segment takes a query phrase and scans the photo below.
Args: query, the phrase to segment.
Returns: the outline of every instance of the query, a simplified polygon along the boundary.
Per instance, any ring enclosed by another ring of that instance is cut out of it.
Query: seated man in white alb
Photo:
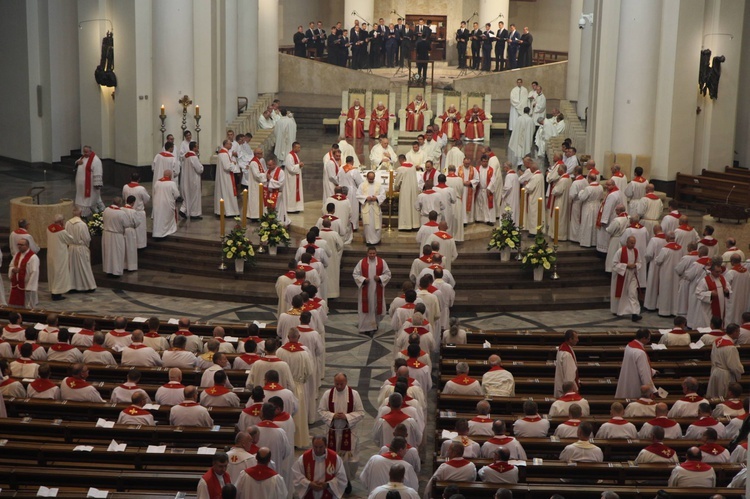
[[[49,364],[43,364],[39,366],[38,375],[39,377],[27,385],[26,390],[26,396],[30,398],[43,399],[60,400],[60,387],[50,380],[51,370]]]
[[[623,418],[624,408],[620,402],[614,402],[611,406],[610,414],[612,419],[602,424],[596,434],[596,439],[637,439],[637,431],[635,426]]]
[[[716,463],[721,464],[730,462],[730,452],[724,447],[716,443],[717,439],[717,431],[713,428],[706,428],[701,439],[703,443],[703,445],[699,447],[702,453],[702,461],[706,463]]]
[[[682,430],[680,424],[672,419],[669,419],[668,414],[668,405],[662,402],[656,405],[654,418],[644,423],[638,433],[638,438],[643,439],[648,439],[651,435],[653,428],[658,426],[665,430],[665,438],[670,439],[679,439],[683,437]]]
[[[125,366],[148,367],[162,366],[162,360],[158,353],[152,348],[144,344],[144,335],[142,330],[134,330],[131,336],[132,342],[128,347],[124,348],[121,354],[121,365]]]
[[[20,345],[20,357],[10,363],[10,370],[12,377],[19,378],[36,378],[38,374],[39,365],[30,358],[33,352],[32,344],[28,343],[24,343]]]
[[[198,361],[197,357],[191,352],[187,350],[186,351],[187,339],[184,335],[175,337],[171,348],[163,352],[162,359],[164,367],[170,367],[186,369],[190,369],[195,367]]]
[[[502,367],[501,359],[499,355],[493,355],[489,357],[488,362],[491,367],[482,377],[481,384],[485,395],[493,397],[497,396],[504,397],[515,396],[515,383],[513,375]]]
[[[83,352],[83,363],[88,364],[98,364],[116,366],[117,362],[111,352],[104,347],[105,335],[101,331],[97,331],[93,337],[92,344],[88,349]]]
[[[483,443],[481,449],[480,454],[482,458],[492,458],[494,451],[501,447],[507,449],[510,454],[510,459],[527,460],[526,452],[518,440],[514,437],[506,435],[506,426],[504,420],[496,420],[493,424],[493,437]]]
[[[682,389],[685,396],[674,403],[667,416],[674,419],[679,418],[684,418],[697,417],[699,405],[708,401],[697,394],[699,387],[698,381],[692,377],[686,377],[682,384]]]
[[[510,459],[510,452],[504,447],[500,447],[494,451],[494,462],[487,466],[482,467],[478,472],[478,476],[481,481],[487,483],[506,483],[513,484],[518,483],[518,468],[507,461]]]
[[[559,457],[559,461],[574,462],[603,462],[603,452],[599,447],[591,443],[590,439],[593,432],[593,426],[588,422],[584,422],[579,426],[577,434],[578,441],[565,447]]]
[[[674,346],[688,346],[691,341],[691,335],[686,331],[687,325],[687,319],[682,316],[676,316],[673,321],[674,327],[671,331],[662,334],[659,343],[666,345],[669,347]]]
[[[479,381],[469,376],[469,365],[465,362],[458,362],[456,368],[457,376],[446,383],[442,391],[443,394],[474,395],[484,395],[482,388]]]
[[[123,384],[116,387],[112,390],[110,402],[114,404],[131,403],[133,394],[140,392],[146,394],[146,393],[138,384],[141,378],[141,373],[137,370],[133,369],[127,373],[127,381]],[[147,394],[147,404],[151,402]]]
[[[117,424],[128,424],[150,426],[155,426],[154,416],[148,411],[143,409],[143,406],[149,402],[148,397],[145,393],[140,391],[133,394],[132,398],[131,405],[122,410],[118,418]]]
[[[75,346],[70,343],[70,334],[67,328],[60,328],[57,333],[57,342],[49,347],[47,354],[47,361],[70,363],[83,362],[83,356],[81,351]]]
[[[184,396],[184,401],[178,405],[172,406],[170,413],[170,425],[175,426],[188,426],[207,427],[209,428],[213,426],[213,420],[210,415],[207,408],[198,403],[198,397],[197,388],[193,385],[185,387],[183,392]]]
[[[476,442],[468,437],[469,426],[467,419],[457,419],[455,425],[455,430],[457,436],[449,440],[444,441],[441,446],[440,457],[448,457],[450,447],[455,443],[459,443],[463,449],[463,457],[468,459],[477,458],[480,456],[480,445]]]
[[[689,439],[696,440],[700,439],[707,428],[712,428],[716,430],[719,439],[724,439],[726,431],[724,424],[718,421],[711,416],[712,411],[709,402],[700,403],[698,413],[699,419],[692,423],[686,430],[684,438]]]
[[[86,381],[88,377],[89,371],[87,366],[79,363],[72,365],[70,369],[70,375],[62,380],[61,387],[61,396],[62,400],[86,402],[97,402],[102,403],[104,402],[96,388]]]
[[[464,447],[460,442],[452,442],[448,451],[448,460],[439,466],[428,483],[425,490],[424,497],[428,498],[432,497],[432,487],[438,482],[444,481],[473,482],[476,478],[476,467],[474,463],[468,460],[463,457]]]
[[[524,417],[517,420],[514,424],[514,435],[519,438],[543,438],[547,436],[549,430],[550,424],[549,420],[542,418],[538,412],[538,404],[531,400],[526,400],[523,405]]]
[[[171,368],[168,373],[169,381],[157,389],[155,396],[155,403],[161,405],[167,405],[171,406],[181,404],[184,400],[184,390],[185,386],[181,383],[182,379],[182,371],[177,368]]]
[[[489,402],[486,400],[481,400],[476,404],[477,415],[469,421],[469,435],[477,435],[492,436],[493,434],[492,427],[494,422],[490,415],[490,411],[491,407]]]
[[[653,428],[652,433],[652,439],[653,443],[640,451],[635,461],[637,464],[658,463],[672,463],[677,464],[679,460],[675,450],[663,444],[664,436],[664,429],[658,426]]]
[[[634,401],[629,402],[625,409],[624,416],[626,418],[637,418],[646,417],[651,418],[655,417],[655,412],[657,403],[652,398],[653,393],[651,387],[648,385],[641,385],[641,397]]]
[[[397,393],[393,393],[389,397],[390,412],[376,419],[372,431],[372,439],[378,447],[382,446],[384,442],[392,441],[395,426],[402,423],[407,427],[409,437],[408,444],[414,446],[419,446],[422,440],[422,430],[419,426],[416,420],[401,411],[401,407],[403,404],[403,397]]]
[[[716,405],[712,414],[715,418],[730,417],[735,418],[746,413],[745,407],[747,404],[743,405],[741,398],[742,397],[743,389],[741,383],[734,382],[729,384],[725,398],[722,402]]]
[[[114,328],[106,334],[104,346],[110,349],[122,349],[128,346],[132,342],[131,333],[125,330],[128,321],[123,317],[118,317],[113,321]]]
[[[690,447],[686,453],[686,461],[676,466],[671,473],[668,483],[668,487],[701,488],[712,488],[716,486],[716,475],[714,469],[708,464],[701,462],[702,456],[699,447]]]
[[[570,405],[577,404],[580,408],[583,415],[587,417],[590,415],[590,410],[588,401],[581,396],[578,392],[578,386],[575,381],[567,381],[563,383],[562,387],[564,395],[559,398],[550,406],[549,417],[568,417]]]
[[[582,414],[582,407],[576,403],[572,403],[568,408],[569,417],[566,421],[558,425],[553,435],[559,438],[576,438],[577,436],[578,428],[582,422],[581,420]]]

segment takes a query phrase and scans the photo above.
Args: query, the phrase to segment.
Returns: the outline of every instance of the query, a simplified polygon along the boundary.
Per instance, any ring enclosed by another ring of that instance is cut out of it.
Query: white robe
[[[573,180],[569,190],[570,208],[569,240],[575,242],[580,242],[580,237],[581,213],[582,203],[579,198],[579,192],[588,186],[587,180],[582,176]]]
[[[539,205],[538,198],[544,198],[544,177],[541,172],[537,170],[530,178],[526,185],[526,200],[525,229],[534,236],[537,232],[537,226],[539,222]],[[541,225],[545,224],[544,215],[544,210],[542,207],[541,220]]]
[[[248,165],[250,178],[248,188],[248,203],[246,217],[253,219],[258,219],[264,209],[260,207],[261,199],[261,184],[265,185],[267,180],[266,175],[267,168],[263,158],[254,157]]]
[[[335,476],[328,482],[325,490],[332,494],[333,498],[342,498],[348,481],[342,459],[337,455],[334,470],[326,470],[326,462],[327,452],[321,456],[317,456],[313,451],[313,480],[324,483],[326,474],[333,474]],[[312,499],[322,499],[324,491],[315,491],[310,488],[310,481],[306,477],[304,466],[303,456],[300,456],[295,462],[292,468],[294,489],[296,496],[300,498],[305,497],[309,490],[312,494]],[[334,471],[333,473],[329,473],[329,471]]]
[[[735,382],[739,382],[741,377],[744,372],[744,367],[740,359],[739,352],[736,346],[730,344],[726,341],[721,341],[719,347],[715,341],[711,353],[711,371],[708,385],[706,391],[706,396],[710,398],[726,396],[729,384]]]
[[[318,410],[319,415],[324,421],[327,428],[333,428],[336,434],[336,451],[344,462],[346,473],[350,481],[354,479],[359,465],[358,444],[359,440],[358,436],[357,425],[363,419],[365,414],[363,405],[359,394],[356,390],[352,390],[353,402],[352,412],[347,412],[348,400],[348,390],[337,391],[334,387],[321,394]],[[347,428],[351,429],[351,451],[346,451],[341,449],[343,430]],[[332,389],[333,391],[333,411],[329,411],[329,400]],[[334,419],[335,413],[344,413],[347,419]]]
[[[78,217],[74,217],[66,222],[66,231],[70,235],[72,240],[69,246],[69,260],[71,276],[71,288],[79,291],[83,291],[91,289],[96,289],[96,284],[91,266],[91,262],[89,245],[91,238],[87,225]]]
[[[449,231],[457,242],[461,242],[464,241],[464,227],[465,205],[463,198],[464,188],[463,181],[460,177],[447,175],[446,184],[453,189],[455,196],[455,202],[452,206],[453,213],[452,220],[454,224],[454,228],[449,226]]]
[[[510,93],[510,112],[508,130],[513,131],[516,121],[523,113],[524,107],[528,107],[528,101],[529,91],[524,87],[515,86]]]
[[[299,408],[293,416],[295,429],[294,436],[294,445],[301,448],[308,447],[310,437],[308,427],[308,422],[313,424],[314,420],[309,422],[308,404],[314,406],[317,393],[317,373],[309,352],[305,351],[298,351],[292,352],[280,347],[277,351],[278,357],[285,361],[289,366],[295,381],[295,394],[298,400]]]
[[[445,232],[439,231],[428,236],[423,244],[431,244],[437,241],[440,245],[439,253],[443,256],[442,265],[449,271],[451,270],[452,264],[458,257],[458,251],[456,245],[455,239]]]
[[[427,191],[424,191],[418,194],[414,203],[414,209],[419,213],[419,219],[421,224],[426,224],[429,220],[428,216],[431,211],[436,211],[439,215],[448,207],[444,204],[443,197],[434,190]]]
[[[520,210],[520,190],[521,188],[518,176],[514,169],[506,173],[499,205],[498,217],[502,217],[505,212],[505,209],[509,207],[512,212],[512,218],[517,227],[519,222]]]
[[[575,382],[577,375],[577,362],[575,356],[566,351],[558,349],[556,356],[555,367],[554,396],[556,398],[561,397],[564,393],[562,386],[567,381]]]
[[[515,166],[521,164],[524,156],[530,153],[534,144],[534,123],[531,117],[527,114],[523,114],[516,119],[508,145],[508,160]]]
[[[376,143],[371,149],[369,158],[372,169],[392,169],[398,157],[393,149],[393,147],[389,145],[384,149],[380,143]]]
[[[265,183],[264,187],[272,192],[278,192],[275,209],[280,222],[285,225],[289,225],[290,222],[287,216],[287,203],[285,189],[287,181],[286,173],[277,166],[273,171],[267,171]],[[268,207],[264,207],[264,213],[268,212]]]
[[[399,192],[398,207],[398,230],[411,230],[420,227],[420,216],[419,211],[415,208],[415,204],[419,191],[416,166],[399,166],[395,173],[393,189]]]
[[[216,168],[216,175],[214,197],[214,214],[220,215],[220,199],[224,199],[225,207],[225,217],[234,217],[240,215],[240,210],[238,206],[236,194],[234,190],[234,181],[233,166],[228,151],[222,148],[218,155],[218,162]]]
[[[601,449],[595,445],[587,441],[579,441],[576,442],[565,447],[559,457],[559,461],[574,462],[603,462],[603,453]]]
[[[570,189],[572,181],[567,174],[561,178],[555,184],[550,193],[553,197],[553,201],[548,216],[548,235],[554,236],[554,209],[559,206],[559,217],[558,236],[559,240],[564,241],[568,240],[569,234],[570,208],[571,210],[570,199]]]
[[[292,148],[292,144],[297,140],[297,125],[295,119],[287,115],[282,117],[276,121],[273,127],[274,131],[275,141],[274,154],[283,165],[288,153]]]
[[[75,179],[76,191],[75,204],[82,208],[82,216],[88,217],[94,211],[101,211],[104,207],[101,198],[101,188],[103,185],[103,172],[102,163],[99,157],[95,155],[92,161],[91,170],[90,194],[87,198],[85,194],[86,170],[86,165],[89,159],[85,157],[81,158],[82,163],[77,166]],[[11,252],[15,254],[15,246],[11,244]]]
[[[346,139],[342,139],[339,143],[339,149],[341,152],[341,158],[342,162],[346,162],[346,158],[350,156],[354,159],[353,164],[356,168],[360,168],[360,161],[358,156],[353,146],[346,141]]]
[[[134,219],[126,211],[119,208],[108,207],[104,210],[102,218],[103,224],[102,255],[103,259],[102,268],[106,274],[122,275],[124,266],[125,256],[125,240],[124,236],[126,227],[134,227]]]
[[[364,229],[364,238],[366,244],[376,244],[381,241],[382,227],[382,218],[381,205],[385,200],[385,191],[382,184],[376,181],[371,183],[369,181],[361,183],[357,191],[357,199],[361,205],[362,221]],[[367,197],[375,197],[377,201],[368,201]]]
[[[617,386],[615,398],[639,398],[641,391],[641,386],[647,385],[655,392],[653,380],[653,371],[650,366],[647,353],[643,350],[628,345],[625,349]]]
[[[609,242],[606,260],[605,261],[605,271],[611,273],[612,271],[613,260],[615,252],[623,245],[621,242],[621,237],[629,226],[629,219],[627,214],[622,214],[613,219],[610,224],[606,227],[606,231],[609,236]],[[647,259],[649,253],[645,253]]]
[[[418,489],[418,478],[413,466],[406,461],[401,459],[391,459],[380,454],[374,454],[368,461],[362,471],[360,478],[366,490],[372,490],[389,483],[389,473],[392,466],[397,463],[402,464],[405,468],[405,477],[402,483],[414,490]]]
[[[730,323],[742,324],[742,314],[750,309],[750,273],[746,267],[739,266],[745,271],[741,271],[731,268],[725,272],[725,278],[732,289],[732,294],[727,303],[725,317],[725,324],[732,324]]]
[[[660,250],[653,263],[655,267],[654,272],[659,273],[656,284],[658,288],[656,306],[661,316],[669,316],[678,314],[677,308],[677,293],[675,269],[681,258],[680,251],[670,244],[668,244]]]
[[[185,214],[189,217],[197,217],[202,216],[202,199],[201,176],[204,170],[199,158],[194,153],[188,152],[183,162],[183,167],[180,177],[182,197],[185,199],[180,208],[180,212]]]
[[[243,470],[240,474],[235,484],[237,491],[236,499],[275,498],[288,498],[289,490],[282,475],[278,474],[270,478],[260,481],[258,481],[251,477]],[[274,457],[272,452],[272,458]]]
[[[359,217],[360,213],[359,208],[359,202],[357,199],[357,193],[359,186],[365,181],[361,173],[357,168],[353,168],[348,172],[346,172],[343,166],[339,171],[338,179],[339,185],[348,187],[347,197],[351,204],[351,208],[350,217],[352,230],[357,231],[359,227]]]
[[[707,279],[713,280],[716,286],[717,298],[723,318],[726,310],[727,299],[724,294],[724,288],[720,279],[715,279],[710,275],[699,279],[694,294],[698,301],[696,311],[693,322],[689,323],[690,327],[694,329],[701,327],[710,327],[710,318],[714,315],[712,312],[712,291],[708,289]],[[726,288],[731,298],[732,289],[731,285],[727,281]]]
[[[638,284],[641,288],[646,286],[647,282],[646,266],[642,263],[647,251],[649,235],[647,230],[644,226],[636,227],[632,226],[625,229],[621,235],[619,241],[623,247],[626,243],[628,238],[632,236],[636,241],[635,247],[638,251],[642,264],[638,272]]]
[[[472,482],[476,480],[476,467],[473,462],[469,462],[462,466],[454,466],[446,462],[441,464],[435,472],[425,488],[424,498],[428,499],[432,497],[432,489],[435,483],[444,481],[461,482]]]
[[[334,159],[329,157],[328,153],[324,162],[323,177],[323,199],[324,201],[335,194],[334,190],[338,183],[338,172],[340,169],[340,164]]]
[[[495,225],[497,219],[496,210],[497,200],[493,198],[497,183],[502,181],[502,177],[501,172],[498,172],[489,167],[480,167],[478,170],[478,184],[476,188],[475,206],[476,221],[481,222],[490,222]]]
[[[320,232],[320,237],[325,240],[332,252],[332,256],[329,260],[329,264],[326,268],[327,286],[327,299],[340,297],[340,274],[344,243],[339,233],[331,229],[322,229]]]
[[[620,316],[640,313],[640,305],[638,299],[638,285],[637,274],[642,266],[641,254],[636,255],[637,249],[629,250],[623,247],[615,253],[613,261],[613,270],[611,279],[610,302],[610,309],[612,313]],[[627,260],[628,264],[635,263],[636,269],[628,269],[626,263],[620,263],[622,251],[628,251],[628,256]],[[620,276],[624,276],[624,280],[621,297],[616,298],[616,289],[618,280]]]
[[[473,223],[475,219],[476,202],[475,201],[477,186],[479,182],[479,172],[477,168],[470,165],[468,168],[462,167],[458,172],[459,177],[463,179],[464,184],[462,200],[464,204],[463,217],[464,224]],[[468,181],[470,185],[465,185]]]
[[[666,245],[666,241],[665,237],[650,237],[645,254],[644,262],[648,265],[647,274],[646,288],[644,300],[644,308],[648,310],[656,310],[660,283],[660,267],[654,262],[662,248]],[[674,292],[676,300],[677,289],[675,285]],[[669,276],[677,279],[673,274]]]
[[[68,292],[71,288],[71,279],[69,263],[69,250],[68,245],[73,242],[73,237],[65,230],[56,230],[54,233],[47,228],[47,269],[50,294],[63,294]]]
[[[287,212],[299,212],[304,211],[304,197],[302,176],[301,176],[303,168],[299,166],[300,162],[299,153],[296,153],[297,161],[294,160],[294,156],[291,152],[286,155],[284,163],[284,172],[286,176],[286,181],[284,191]]]
[[[387,263],[384,259],[383,262],[383,272],[380,276],[382,288],[380,299],[382,303],[382,310],[378,314],[377,283],[373,280],[377,275],[376,271],[377,261],[369,261],[369,274],[366,276],[362,275],[362,261],[358,262],[353,272],[353,277],[359,290],[357,293],[358,301],[358,316],[359,314],[358,327],[358,331],[368,331],[377,330],[379,324],[386,312],[385,293],[385,288],[391,277],[391,273]],[[368,280],[367,287],[367,291],[368,313],[363,312],[363,305],[362,288],[365,280]]]
[[[580,190],[577,198],[582,202],[579,231],[579,244],[583,247],[591,247],[597,245],[597,233],[596,222],[602,198],[604,197],[604,192],[597,181]]]
[[[668,487],[700,488],[711,488],[716,486],[716,475],[714,469],[710,467],[704,471],[693,471],[685,469],[679,464],[673,469],[668,482]]]
[[[152,165],[153,176],[154,182],[163,177],[164,171],[168,169],[172,171],[175,178],[180,174],[179,164],[177,158],[171,153],[163,151],[155,155]]]
[[[136,228],[137,248],[140,249],[147,247],[147,228],[145,207],[152,200],[146,188],[139,184],[132,182],[123,186],[122,198],[124,202],[127,202],[128,197],[132,195],[136,198],[132,206],[137,213],[140,223]]]
[[[125,230],[125,269],[129,271],[138,271],[137,229],[141,222],[137,211],[127,205],[121,208],[129,215],[135,227],[127,227]]]
[[[675,242],[682,246],[681,254],[683,255],[687,253],[687,246],[691,243],[697,243],[701,240],[697,232],[692,228],[689,230],[685,230],[679,227],[674,231],[675,235]]]
[[[426,158],[424,153],[421,149],[415,152],[413,149],[406,152],[406,161],[412,164],[416,168],[423,169]],[[456,165],[457,167],[460,165]]]
[[[153,190],[153,212],[154,218],[153,222],[152,237],[158,238],[170,235],[177,231],[176,215],[176,200],[180,197],[180,193],[176,183],[171,180],[159,180],[154,183]]]
[[[445,164],[445,168],[441,172],[447,175],[448,167],[455,166],[457,171],[459,166],[463,165],[463,161],[465,157],[465,154],[462,149],[454,146],[446,153]]]
[[[626,205],[620,190],[605,193],[600,209],[601,211],[600,223],[601,227],[597,227],[597,242],[596,247],[598,252],[606,253],[609,246],[609,235],[606,231],[607,226],[616,216],[615,208],[619,205]],[[645,254],[645,243],[642,254]],[[645,284],[645,272],[643,278]],[[594,222],[596,223],[596,218]]]

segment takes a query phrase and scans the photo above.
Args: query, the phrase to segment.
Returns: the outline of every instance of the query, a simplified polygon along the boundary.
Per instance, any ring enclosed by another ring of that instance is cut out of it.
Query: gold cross
[[[252,411],[251,412],[253,416],[258,416],[260,413],[260,411],[256,408]]]
[[[128,412],[131,414],[137,414],[138,412],[139,411],[134,408],[131,408]]]
[[[76,382],[75,381],[71,381],[69,385],[70,385],[71,388],[75,388],[76,384]]]
[[[296,349],[297,348],[293,345],[290,345],[289,350],[291,351],[295,351]]]
[[[463,379],[463,383],[465,384],[469,384],[474,380],[471,380],[471,379],[467,377]]]
[[[273,390],[278,386],[274,383],[272,383],[268,386]]]
[[[216,393],[216,388],[214,387],[211,388],[207,391],[212,394]]]
[[[419,361],[415,361],[414,366],[415,368],[419,368],[421,364],[420,365]]]

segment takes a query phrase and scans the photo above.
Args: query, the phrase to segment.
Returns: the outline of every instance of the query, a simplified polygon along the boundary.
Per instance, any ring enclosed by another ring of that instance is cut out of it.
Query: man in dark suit
[[[516,69],[518,66],[518,61],[517,61],[520,36],[514,24],[510,24],[509,28],[508,38],[507,61],[509,69]]]
[[[505,52],[505,47],[508,37],[508,31],[504,28],[504,24],[501,20],[498,24],[496,35],[495,54],[495,58],[496,64],[495,71],[500,71],[506,69]]]
[[[299,25],[297,32],[293,35],[294,49],[294,55],[300,57],[306,57],[306,53],[307,39],[304,32],[302,25]]]
[[[491,71],[492,53],[492,49],[495,38],[494,33],[491,29],[491,23],[486,23],[484,31],[482,31],[481,39],[482,41],[482,71]]]
[[[386,67],[391,68],[395,66],[396,57],[400,40],[400,33],[392,23],[388,28],[385,44],[386,54]]]
[[[414,27],[413,25],[405,24],[402,34],[401,41],[401,67],[403,67],[405,61],[411,61],[412,55],[412,50],[414,46],[415,34]]]
[[[462,20],[461,27],[457,30],[456,37],[458,57],[458,69],[466,69],[466,59],[467,43],[469,39],[470,35],[468,29],[466,29],[466,22]]]
[[[305,36],[307,39],[307,49],[316,49],[317,41],[317,36],[315,33],[316,31],[314,22],[310,22],[308,28],[305,32]]]
[[[346,68],[348,64],[351,45],[349,38],[349,34],[348,30],[344,29],[338,30],[340,42],[339,48],[338,63],[339,66]]]
[[[478,22],[473,22],[473,28],[470,34],[471,45],[472,59],[472,70],[478,70],[479,68],[481,58],[480,56],[482,31],[479,28]]]
[[[401,45],[405,27],[403,18],[398,17],[397,24],[396,23],[395,30],[397,34],[398,45],[397,60],[399,65],[401,65],[403,60],[403,55],[401,51]]]
[[[317,21],[317,27],[315,31],[316,37],[316,55],[318,58],[322,58],[326,45],[327,37],[325,30],[323,29],[323,25],[322,21]]]
[[[351,45],[351,50],[352,58],[351,69],[362,69],[363,55],[362,57],[363,51],[365,60],[367,56],[366,45],[366,40],[367,38],[365,32],[356,23],[350,34],[349,42]]]
[[[339,48],[341,41],[340,36],[335,26],[333,26],[330,31],[330,33],[327,37],[327,63],[335,65],[339,65],[340,52]]]
[[[427,75],[427,62],[429,59],[430,44],[427,32],[423,32],[422,36],[417,40],[416,47],[417,69],[419,75],[422,81],[426,81]]]
[[[369,59],[370,68],[380,68],[381,49],[384,48],[384,40],[382,32],[379,25],[375,23],[372,30],[369,33],[370,50]]]
[[[424,34],[427,41],[429,42],[431,37],[432,32],[430,26],[426,25],[424,19],[420,18],[416,27],[416,33],[417,41]]]
[[[528,27],[524,27],[523,32],[520,36],[520,40],[518,56],[518,67],[528,67],[532,66],[533,54],[532,48],[533,40],[533,36],[530,32]]]

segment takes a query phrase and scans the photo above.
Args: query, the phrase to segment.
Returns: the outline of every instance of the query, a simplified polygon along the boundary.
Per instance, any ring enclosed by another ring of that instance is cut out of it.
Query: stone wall
[[[538,81],[542,86],[547,99],[565,99],[567,68],[567,61],[553,63],[516,70],[506,71],[478,76],[464,77],[455,80],[454,86],[455,90],[465,92],[490,92],[494,98],[507,99],[518,78],[523,78],[525,88],[530,89],[532,81]]]
[[[280,53],[279,58],[279,93],[295,93],[313,95],[335,95],[340,97],[343,90],[351,88],[378,89],[387,89],[392,87],[390,78],[378,76],[359,71],[342,68],[324,63]]]

